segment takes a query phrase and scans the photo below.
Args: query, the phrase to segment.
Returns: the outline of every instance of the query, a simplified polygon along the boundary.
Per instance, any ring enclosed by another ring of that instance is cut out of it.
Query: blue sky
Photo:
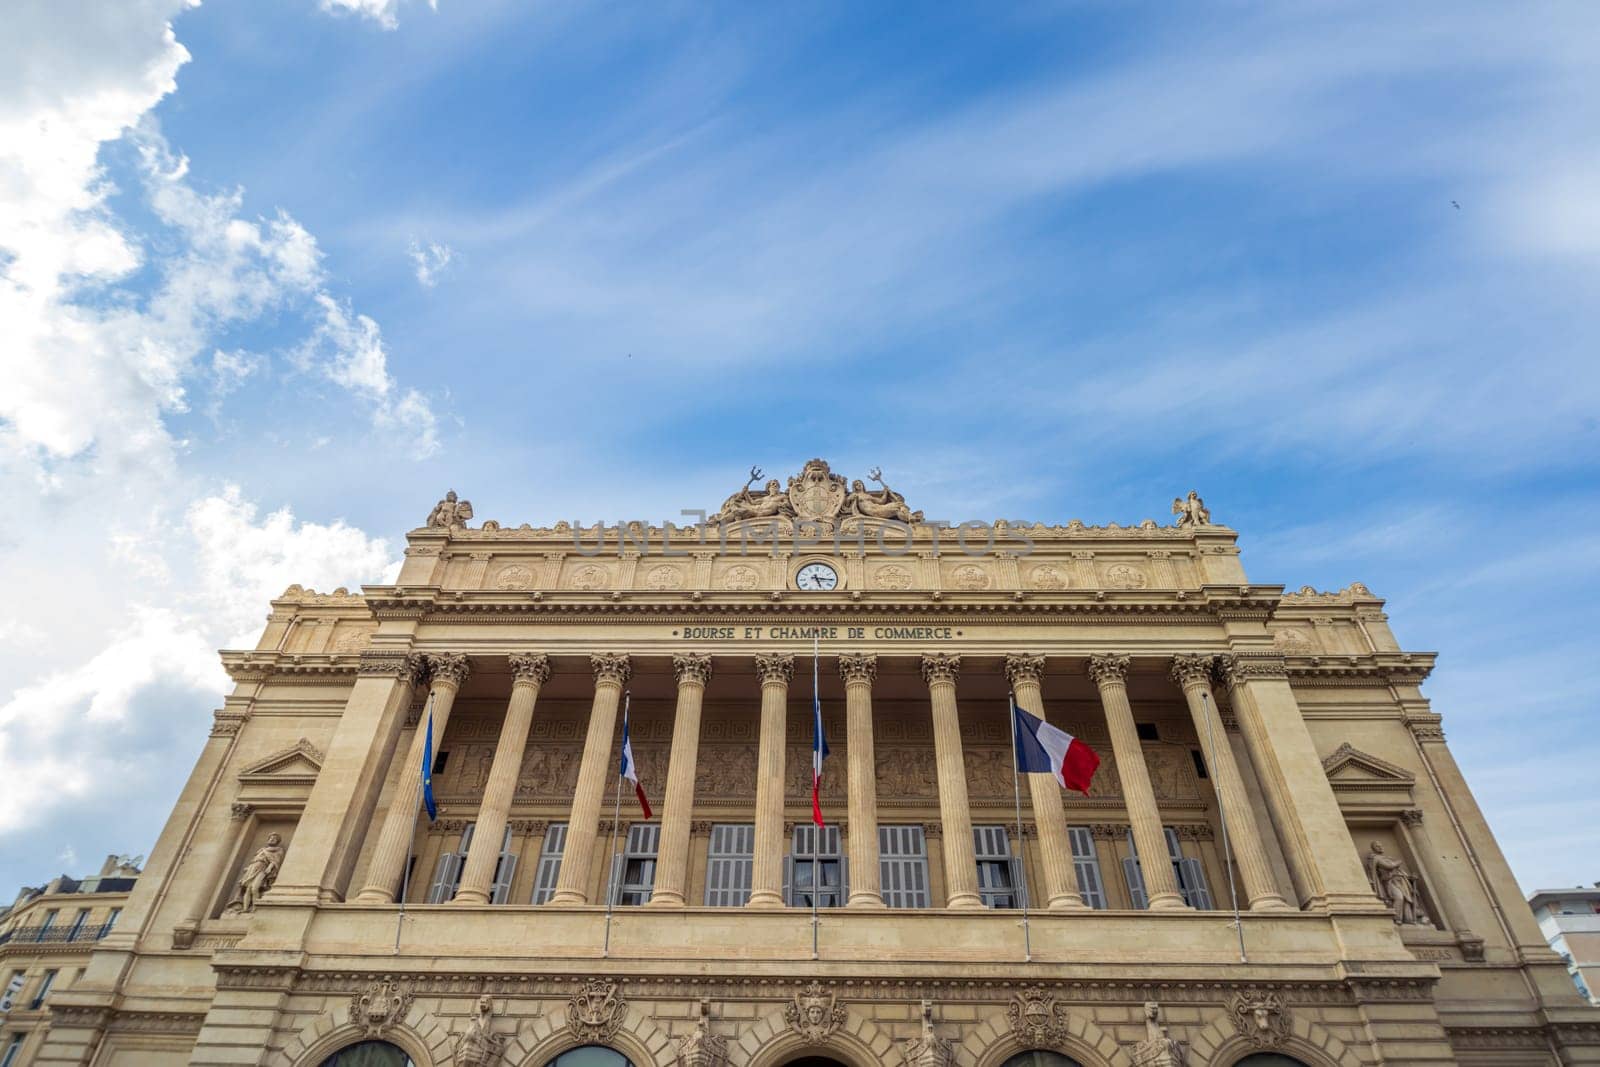
[[[213,649],[252,641],[271,597],[289,583],[354,586],[392,573],[403,536],[450,485],[501,522],[663,516],[719,503],[753,462],[782,473],[819,454],[850,473],[878,464],[915,507],[951,517],[1137,522],[1193,486],[1240,536],[1254,580],[1375,589],[1405,647],[1442,653],[1427,692],[1525,890],[1596,879],[1595,695],[1586,606],[1596,591],[1599,531],[1600,31],[1587,4],[1013,5],[537,5],[420,0],[23,2],[0,58],[0,489],[16,504],[0,522],[0,573],[19,608],[0,618],[0,775],[12,792],[0,822],[0,887],[149,849],[226,688]]]

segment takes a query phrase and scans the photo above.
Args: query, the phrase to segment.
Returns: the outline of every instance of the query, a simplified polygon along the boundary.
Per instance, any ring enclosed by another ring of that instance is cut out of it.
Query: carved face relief
[[[1291,1026],[1289,1014],[1280,995],[1274,992],[1259,993],[1246,991],[1236,994],[1230,1001],[1229,1008],[1237,1032],[1249,1042],[1259,1048],[1270,1048],[1282,1045],[1289,1035]]]
[[[845,1022],[846,1010],[836,1003],[836,995],[830,991],[825,991],[819,982],[813,981],[796,994],[791,1004],[786,1007],[785,1014],[786,1020],[792,1029],[813,1044],[822,1044]]]

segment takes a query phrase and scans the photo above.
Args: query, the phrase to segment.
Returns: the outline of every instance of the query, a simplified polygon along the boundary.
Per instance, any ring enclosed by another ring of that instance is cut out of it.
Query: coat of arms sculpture
[[[812,1044],[823,1044],[846,1020],[846,1009],[837,1004],[835,994],[831,991],[826,991],[818,981],[812,981],[793,997],[793,1002],[785,1008],[785,1017],[790,1027]]]

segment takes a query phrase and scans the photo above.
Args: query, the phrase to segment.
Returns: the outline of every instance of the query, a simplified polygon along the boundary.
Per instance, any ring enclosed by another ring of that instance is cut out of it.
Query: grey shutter
[[[708,853],[705,904],[709,906],[743,906],[750,897],[753,860],[753,824],[715,824],[712,828]]]
[[[840,862],[840,869],[841,873],[838,906],[844,906],[849,897],[849,861],[848,856],[842,856]]]
[[[1097,854],[1091,832],[1087,826],[1073,826],[1068,829],[1079,892],[1085,903],[1096,909],[1104,909],[1108,906],[1105,896]]]
[[[503,904],[509,898],[518,858],[511,850],[512,831],[509,825],[504,830],[501,849],[498,859],[490,894],[491,904]]]
[[[475,821],[466,824],[459,843],[452,880],[448,894],[441,903],[452,901],[458,891],[467,858],[475,832]]]
[[[1004,826],[987,825],[972,827],[980,897],[986,907],[1011,908],[1020,906],[1020,884]]]
[[[625,863],[625,854],[618,854],[612,856],[609,874],[606,889],[606,902],[614,906],[617,902],[620,894],[622,873]]]
[[[427,903],[434,904],[448,903],[452,898],[459,883],[461,862],[459,854],[453,852],[441,852],[427,898]]]
[[[1202,865],[1199,859],[1186,857],[1179,861],[1178,869],[1180,881],[1187,902],[1191,907],[1201,910],[1210,910],[1214,907],[1205,878]]]
[[[894,908],[927,908],[929,902],[926,845],[923,827],[919,825],[885,825],[879,827],[880,885],[885,904]]]
[[[551,824],[548,828],[541,847],[531,902],[537,904],[547,903],[553,894],[558,880],[568,826],[564,824]]]
[[[1127,842],[1131,856],[1122,861],[1125,876],[1134,908],[1141,910],[1148,910],[1148,899],[1140,865],[1140,861],[1130,826],[1127,835]]]
[[[789,906],[793,906],[793,872],[794,858],[792,854],[784,856],[784,869],[782,893],[784,903]]]
[[[619,892],[618,903],[636,905],[648,902],[653,891],[653,883],[657,859],[660,827],[657,823],[636,823],[629,826],[619,877]],[[628,868],[635,860],[638,865],[638,876],[633,880],[628,880]]]

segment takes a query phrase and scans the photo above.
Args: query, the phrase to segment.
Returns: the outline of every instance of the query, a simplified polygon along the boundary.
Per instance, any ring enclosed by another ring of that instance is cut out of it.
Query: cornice
[[[1383,653],[1359,655],[1304,655],[1284,657],[1285,669],[1293,685],[1303,688],[1336,688],[1348,685],[1370,685],[1374,683],[1412,687],[1419,686],[1432,673],[1437,657],[1437,653]]]
[[[357,674],[360,666],[360,653],[295,653],[272,651],[254,651],[224,650],[219,653],[224,669],[235,683],[262,681],[270,675],[279,681],[286,677],[299,679],[309,684],[325,679],[351,677]]]
[[[999,537],[1020,533],[1036,541],[1061,542],[1127,540],[1181,543],[1236,542],[1236,530],[1218,523],[1195,527],[1162,526],[1151,518],[1126,526],[1114,522],[1091,526],[1078,519],[1055,525],[996,519],[984,524]],[[420,527],[407,533],[408,545],[442,546],[447,543],[506,542],[534,545],[540,551],[575,551],[577,542],[589,549],[603,533],[599,525],[576,526],[563,520],[550,527],[536,527],[526,523],[509,528],[494,520],[487,520],[479,527]],[[659,544],[664,533],[670,535],[673,552],[715,549],[718,545],[717,527],[708,525],[706,537],[693,533],[697,526],[662,526],[633,523],[627,535],[631,544],[648,535],[651,544]],[[912,544],[935,544],[931,527],[921,522],[913,526]],[[936,542],[947,545],[956,535],[956,527],[940,528]],[[608,545],[616,544],[617,525],[608,521],[602,529]],[[855,542],[855,533],[840,533],[841,545]]]

